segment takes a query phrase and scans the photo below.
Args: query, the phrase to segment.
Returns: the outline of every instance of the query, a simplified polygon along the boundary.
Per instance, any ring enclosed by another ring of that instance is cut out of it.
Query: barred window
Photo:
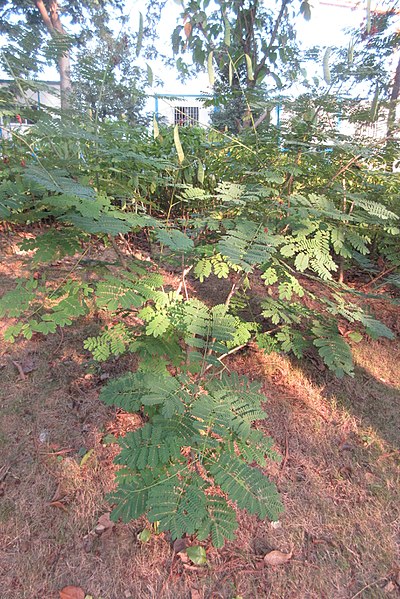
[[[176,106],[174,112],[174,125],[195,125],[199,123],[199,107],[187,106]]]

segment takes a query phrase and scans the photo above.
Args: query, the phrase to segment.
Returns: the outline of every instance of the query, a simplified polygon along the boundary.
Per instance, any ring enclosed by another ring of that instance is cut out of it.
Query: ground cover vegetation
[[[354,376],[353,354],[362,340],[395,339],[395,332],[372,308],[384,298],[396,303],[399,275],[399,152],[395,111],[399,91],[385,61],[400,39],[390,28],[393,11],[377,16],[367,11],[365,26],[346,49],[314,49],[300,62],[295,37],[295,12],[310,18],[310,5],[283,2],[276,12],[258,13],[259,5],[221,3],[217,12],[207,13],[207,5],[192,3],[183,12],[183,22],[173,34],[174,52],[193,50],[194,66],[206,65],[220,110],[210,128],[162,126],[154,117],[152,127],[140,124],[140,72],[129,58],[142,51],[145,27],[141,18],[138,35],[113,37],[108,27],[106,8],[96,22],[104,55],[81,34],[71,81],[64,90],[63,110],[32,110],[25,93],[35,85],[27,76],[39,66],[25,56],[12,63],[8,50],[4,53],[5,67],[14,84],[0,90],[3,119],[1,149],[0,214],[9,235],[15,236],[31,270],[0,298],[0,315],[9,321],[3,336],[8,344],[52,336],[89,318],[99,325],[81,343],[92,356],[90,367],[100,373],[103,364],[135,357],[135,368],[104,384],[99,397],[103,403],[138,415],[141,425],[118,438],[116,485],[108,496],[112,520],[128,522],[145,515],[150,525],[142,533],[168,532],[174,542],[188,536],[221,548],[236,535],[239,509],[276,523],[282,515],[283,500],[267,472],[281,456],[260,424],[266,417],[261,382],[227,367],[231,357],[250,348],[268,356],[289,354],[306,366],[312,360],[340,379]],[[25,25],[13,25],[10,37],[31,40],[29,26],[39,27],[29,12]],[[61,31],[51,58],[57,62],[72,51]],[[24,133],[6,123],[16,112],[34,123]],[[385,134],[376,140],[368,136],[369,126],[384,121]],[[55,280],[51,269],[67,260],[70,266],[64,277]],[[357,85],[369,95],[362,103],[345,91]],[[201,545],[193,545],[193,562],[201,565],[205,560]],[[356,134],[346,134],[339,124],[363,124]],[[306,68],[319,63],[321,75],[309,77]],[[304,86],[296,97],[289,92],[294,81]],[[109,247],[106,261],[99,256],[98,247]],[[271,117],[278,106],[282,117],[277,123]],[[166,271],[174,273],[176,285],[167,280]],[[182,56],[177,65],[186,70]],[[232,102],[237,113],[228,114]]]

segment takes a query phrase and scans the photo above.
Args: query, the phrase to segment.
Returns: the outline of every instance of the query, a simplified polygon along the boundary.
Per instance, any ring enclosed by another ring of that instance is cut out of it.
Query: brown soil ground
[[[277,354],[267,356],[251,348],[230,358],[226,367],[263,381],[268,419],[260,424],[273,438],[283,463],[271,465],[269,473],[278,486],[286,508],[279,523],[262,522],[241,512],[237,539],[218,551],[205,544],[208,562],[203,568],[184,563],[175,553],[166,534],[153,535],[148,543],[141,543],[137,536],[146,525],[145,520],[117,524],[113,530],[98,536],[94,531],[100,517],[110,510],[104,497],[113,485],[115,445],[107,441],[107,433],[120,434],[138,425],[136,417],[104,407],[97,398],[105,378],[136,367],[134,357],[110,361],[97,370],[91,367],[89,354],[83,350],[83,341],[97,325],[87,318],[75,326],[47,338],[41,336],[11,345],[0,342],[0,599],[59,599],[59,590],[68,585],[77,585],[94,599],[126,599],[130,598],[218,599],[357,599],[396,597],[400,594],[399,522],[400,422],[399,342],[365,340],[355,348],[356,378],[337,380],[317,363],[301,364]],[[13,286],[15,278],[23,271],[22,258],[7,251],[0,266],[1,287],[4,291]],[[263,556],[272,549],[294,553],[286,565],[264,566]],[[398,326],[399,310],[382,301],[376,307],[387,324]],[[63,276],[63,264],[53,271],[54,276]]]

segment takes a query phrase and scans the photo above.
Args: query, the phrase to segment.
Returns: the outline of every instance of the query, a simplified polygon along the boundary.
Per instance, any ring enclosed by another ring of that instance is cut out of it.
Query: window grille
[[[174,124],[183,126],[186,125],[195,125],[199,123],[199,107],[187,106],[176,106],[174,112]]]

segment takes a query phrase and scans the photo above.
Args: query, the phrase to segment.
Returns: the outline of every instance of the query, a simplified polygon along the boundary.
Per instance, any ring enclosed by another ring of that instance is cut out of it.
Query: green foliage
[[[263,264],[269,261],[273,252],[275,247],[280,243],[280,237],[269,235],[265,231],[262,225],[248,220],[238,220],[235,224],[235,228],[227,233],[222,238],[218,245],[219,252],[228,259],[231,263],[240,267],[247,273],[251,271],[254,266]]]
[[[318,352],[324,362],[338,377],[342,377],[344,374],[353,375],[353,367],[351,351],[348,345],[340,334],[336,326],[325,326],[315,321],[312,331],[316,337],[313,342],[318,349]]]
[[[22,116],[36,121],[25,134],[8,132],[9,118],[16,113],[15,93],[1,91],[3,126],[10,138],[2,138],[3,169],[0,178],[0,214],[10,229],[29,230],[19,249],[27,251],[36,276],[20,281],[0,299],[0,316],[17,319],[5,332],[9,342],[38,333],[49,334],[92,312],[108,323],[83,343],[95,360],[104,361],[132,351],[138,357],[138,369],[108,383],[100,393],[104,403],[140,414],[144,426],[119,439],[117,487],[111,498],[114,518],[129,520],[143,515],[176,538],[188,533],[204,541],[209,535],[217,548],[235,536],[237,508],[276,520],[282,507],[275,487],[261,471],[275,455],[271,441],[256,425],[266,417],[259,385],[233,373],[226,375],[225,358],[253,341],[266,352],[279,351],[294,354],[300,361],[314,351],[336,376],[353,375],[351,346],[364,336],[393,338],[393,332],[369,312],[355,278],[348,287],[340,281],[356,269],[361,281],[378,286],[399,285],[398,196],[400,177],[390,170],[397,148],[377,148],[338,132],[337,119],[349,120],[355,105],[305,80],[306,94],[293,100],[279,99],[282,118],[279,129],[271,124],[271,114],[278,102],[273,93],[257,95],[251,91],[268,75],[276,86],[284,84],[277,74],[285,64],[289,80],[296,59],[292,53],[294,41],[285,12],[275,32],[282,31],[271,46],[261,46],[258,57],[242,45],[243,24],[238,23],[240,6],[222,5],[205,25],[205,42],[198,35],[204,20],[195,1],[187,10],[190,35],[175,34],[176,52],[185,43],[199,64],[211,55],[210,66],[219,71],[216,81],[232,104],[230,128],[241,132],[238,137],[186,127],[174,130],[159,124],[155,137],[139,125],[131,126],[135,111],[122,116],[127,100],[118,95],[128,79],[135,83],[139,78],[121,44],[102,31],[109,44],[100,57],[89,54],[81,64],[83,83],[75,98],[80,112],[58,119],[50,112],[17,106]],[[46,279],[46,265],[72,255],[72,268],[57,281]],[[340,74],[339,53],[333,50],[325,55],[325,77],[335,86]],[[266,9],[250,28],[257,33],[264,22],[273,36],[272,12]],[[115,261],[96,259],[105,245],[115,251]],[[385,85],[382,77],[374,110],[378,118]],[[174,270],[164,281],[159,266]],[[309,17],[309,4],[302,2],[300,12]],[[120,62],[109,70],[107,64],[111,55]],[[135,54],[146,27],[141,23]],[[215,23],[219,9],[225,11],[223,21]],[[342,322],[350,324],[350,333],[342,334]],[[31,89],[21,78],[22,91]],[[266,117],[256,127],[257,115]]]
[[[275,486],[257,469],[248,465],[256,456],[263,465],[266,454],[273,458],[270,440],[250,426],[254,421],[265,417],[261,404],[260,385],[233,374],[201,384],[195,384],[185,377],[158,376],[152,374],[130,374],[110,382],[102,391],[101,400],[134,412],[143,409],[150,419],[143,427],[119,440],[121,449],[116,462],[124,467],[118,473],[118,486],[111,499],[116,505],[112,514],[113,519],[121,517],[126,521],[145,513],[151,522],[158,522],[160,530],[170,530],[173,539],[196,533],[201,541],[210,534],[215,547],[221,547],[226,539],[232,539],[237,525],[235,512],[224,497],[213,493],[216,484],[239,508],[246,509],[262,518],[277,519],[282,508]]]
[[[33,264],[52,262],[68,255],[73,255],[81,249],[80,238],[76,231],[67,229],[65,230],[50,230],[32,239],[24,240],[19,248],[24,251],[30,251],[35,250],[35,254],[32,261]]]

